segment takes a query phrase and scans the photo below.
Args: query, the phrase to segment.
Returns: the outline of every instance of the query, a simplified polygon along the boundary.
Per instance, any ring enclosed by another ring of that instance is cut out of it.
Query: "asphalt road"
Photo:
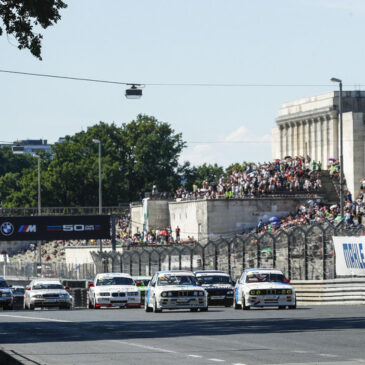
[[[28,364],[109,364],[187,364],[191,365],[212,364],[234,365],[245,364],[358,364],[365,363],[365,306],[314,306],[312,307],[299,307],[295,310],[259,309],[245,311],[228,308],[210,308],[209,312],[192,313],[185,311],[168,311],[160,314],[146,313],[143,309],[59,310],[14,311],[0,311],[0,340],[1,346],[18,354],[29,360]]]

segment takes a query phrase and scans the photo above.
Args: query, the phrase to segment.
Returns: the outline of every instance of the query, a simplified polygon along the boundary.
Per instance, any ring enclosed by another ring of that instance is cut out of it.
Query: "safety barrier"
[[[365,278],[339,278],[341,279],[328,280],[291,281],[296,291],[298,305],[322,305],[365,304]]]

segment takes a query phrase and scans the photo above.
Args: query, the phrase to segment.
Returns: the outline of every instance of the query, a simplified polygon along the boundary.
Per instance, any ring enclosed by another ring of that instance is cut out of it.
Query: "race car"
[[[150,283],[151,277],[149,276],[133,276],[133,280],[135,281],[136,285],[140,292],[141,296],[141,304],[145,305],[144,304],[145,298],[145,294],[149,281]]]
[[[89,308],[97,309],[103,307],[118,307],[122,308],[129,307],[140,307],[141,305],[140,293],[133,279],[129,274],[121,273],[104,273],[100,274],[97,274],[93,282],[89,283]]]
[[[162,312],[163,309],[189,309],[193,312],[200,311],[208,311],[208,304],[207,293],[204,289],[197,285],[197,279],[191,271],[173,270],[171,271],[162,271],[155,273],[148,286],[145,301],[145,312]]]
[[[246,310],[255,307],[279,307],[279,309],[283,309],[287,308],[292,309],[296,309],[296,295],[294,289],[281,271],[276,269],[268,269],[256,268],[254,269],[246,269],[243,273],[241,277],[237,282],[234,291],[234,309],[241,309]]]
[[[5,309],[12,310],[13,308],[13,294],[7,283],[4,278],[0,277],[0,307],[2,307],[5,311]]]
[[[38,307],[40,308],[49,307],[57,307],[67,309],[72,309],[72,298],[63,285],[59,279],[52,279],[40,278],[32,280],[26,288],[24,296],[24,309],[33,310]]]
[[[223,305],[227,307],[232,306],[233,302],[233,290],[234,290],[230,276],[226,272],[217,270],[204,270],[200,271],[195,271],[194,273],[197,279],[199,285],[207,291],[208,295],[208,305]]]

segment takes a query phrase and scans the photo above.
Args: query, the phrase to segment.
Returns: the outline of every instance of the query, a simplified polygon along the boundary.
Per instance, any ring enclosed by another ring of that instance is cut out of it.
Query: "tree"
[[[41,41],[43,37],[41,33],[36,33],[35,28],[40,26],[44,29],[55,24],[61,18],[59,10],[66,8],[68,6],[61,0],[0,0],[0,18],[4,25],[5,31],[8,35],[12,35],[18,40],[18,49],[29,49],[34,56],[41,60]],[[3,33],[3,28],[0,26],[0,37]]]
[[[179,166],[178,159],[182,150],[186,144],[182,139],[182,133],[174,134],[174,131],[169,124],[159,122],[153,117],[139,114],[137,119],[128,124],[123,124],[122,128],[127,154],[127,175],[129,183],[129,197],[137,198],[139,192],[147,192],[152,190],[153,185],[156,185],[159,191],[173,192],[180,183]]]
[[[53,147],[53,156],[41,155],[41,186],[42,206],[98,206],[98,145],[91,140],[96,139],[101,140],[102,152],[102,202],[104,206],[109,206],[138,199],[140,194],[152,190],[152,186],[156,184],[160,191],[172,192],[177,188],[180,182],[180,172],[181,168],[178,163],[179,155],[185,145],[180,134],[176,134],[169,124],[157,121],[154,117],[143,115],[138,115],[136,120],[128,124],[123,124],[119,127],[113,123],[109,125],[102,122],[72,136],[66,136],[65,141],[61,143],[56,143]],[[22,172],[9,172],[0,178],[0,196],[3,207],[35,207],[37,203],[37,164],[31,168],[22,170]]]
[[[224,174],[224,169],[216,164],[212,165],[203,164],[203,165],[196,167],[195,166],[191,168],[187,166],[185,171],[186,185],[188,190],[192,191],[192,185],[195,184],[201,186],[204,180],[209,182],[207,183],[217,183],[221,175]]]
[[[37,165],[37,160],[29,154],[25,154],[17,155],[13,153],[10,146],[0,146],[0,176],[2,176],[9,172],[14,172],[12,173],[20,172],[24,169],[33,168]]]

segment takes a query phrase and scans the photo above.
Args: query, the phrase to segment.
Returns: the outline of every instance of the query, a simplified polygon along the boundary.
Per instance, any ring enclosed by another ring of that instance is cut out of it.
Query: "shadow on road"
[[[38,321],[4,322],[0,323],[0,343],[33,343],[69,341],[126,340],[148,338],[167,338],[189,336],[216,336],[240,334],[264,334],[287,333],[323,331],[361,330],[365,330],[365,317],[346,317],[306,319],[302,318],[254,318],[244,319],[240,318],[234,319],[203,319],[199,318],[186,320],[182,319],[162,320],[154,319],[146,321],[141,320],[119,321],[108,321],[66,322],[42,322]]]

